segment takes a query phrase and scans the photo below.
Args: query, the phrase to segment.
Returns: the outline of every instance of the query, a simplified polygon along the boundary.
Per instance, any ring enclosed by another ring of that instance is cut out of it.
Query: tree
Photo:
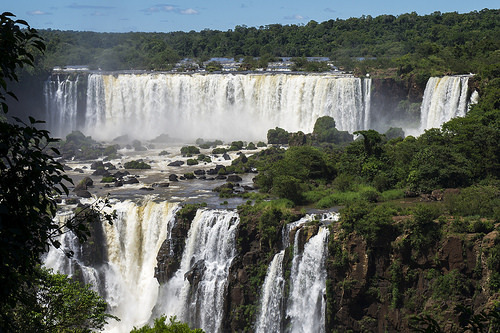
[[[69,193],[66,184],[73,182],[64,172],[63,167],[52,155],[60,153],[56,148],[50,148],[52,154],[47,151],[56,140],[51,138],[48,131],[36,129],[36,125],[41,122],[30,117],[29,125],[16,118],[13,124],[0,120],[0,286],[0,330],[12,331],[13,321],[11,317],[13,308],[21,305],[32,306],[31,299],[26,296],[26,289],[36,287],[38,279],[38,266],[41,262],[41,256],[50,246],[61,247],[58,238],[62,233],[71,231],[83,242],[89,235],[88,222],[99,220],[97,211],[92,208],[82,210],[72,219],[61,225],[54,220],[57,210],[56,196]],[[42,52],[45,47],[37,32],[24,21],[11,19],[15,15],[3,12],[0,16],[0,97],[3,113],[8,114],[7,95],[16,98],[14,94],[7,90],[7,81],[19,81],[15,70],[26,65],[33,66],[33,56],[29,50],[33,48]],[[105,215],[106,219],[111,223],[113,215]]]
[[[46,268],[37,268],[35,277],[30,286],[25,287],[23,298],[28,301],[18,303],[10,317],[15,330],[19,332],[90,332],[94,330],[103,330],[108,318],[118,319],[106,313],[107,303],[94,291],[90,289],[90,285],[83,286],[62,274],[55,274]]]

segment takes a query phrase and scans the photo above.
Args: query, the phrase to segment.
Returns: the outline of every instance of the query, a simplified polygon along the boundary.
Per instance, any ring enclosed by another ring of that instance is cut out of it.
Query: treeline
[[[258,27],[236,26],[233,30],[223,31],[211,30],[163,33],[104,33],[46,30],[40,31],[47,44],[46,57],[38,59],[42,69],[49,70],[54,66],[77,65],[88,65],[92,68],[110,70],[143,69],[165,70],[171,68],[171,64],[187,57],[203,62],[213,57],[301,57],[318,56],[329,57],[339,65],[363,75],[366,71],[384,70],[386,76],[388,68],[394,69],[388,73],[409,74],[422,68],[439,73],[457,73],[478,72],[483,67],[500,61],[500,40],[494,36],[500,35],[500,10],[484,10],[463,14],[438,12],[422,16],[413,13],[398,15],[365,16],[343,20],[330,20],[320,23],[311,21],[305,25],[286,25],[274,24]]]

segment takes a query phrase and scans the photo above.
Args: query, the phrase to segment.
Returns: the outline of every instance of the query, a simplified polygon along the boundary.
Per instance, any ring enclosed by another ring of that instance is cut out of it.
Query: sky
[[[344,19],[366,15],[374,17],[384,14],[398,15],[405,13],[415,12],[420,15],[430,14],[436,11],[464,13],[485,8],[494,9],[500,7],[498,0],[418,0],[414,1],[398,0],[282,0],[275,1],[269,0],[164,0],[156,1],[141,0],[0,0],[3,3],[0,10],[11,12],[19,19],[25,20],[35,29],[47,29],[106,32],[124,32],[137,31],[148,32],[199,31],[206,29],[227,31],[238,26],[258,27],[276,23],[284,25],[296,24],[301,25],[313,20],[319,23],[331,19]]]

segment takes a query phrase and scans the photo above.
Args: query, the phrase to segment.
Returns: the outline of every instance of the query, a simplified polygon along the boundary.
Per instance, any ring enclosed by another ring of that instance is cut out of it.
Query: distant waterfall
[[[256,332],[284,332],[284,316],[285,312],[292,320],[291,332],[301,332],[299,321],[304,318],[297,318],[296,313],[309,309],[317,309],[317,298],[324,293],[326,273],[324,269],[324,256],[326,256],[326,234],[316,239],[326,228],[322,227],[318,235],[310,239],[306,245],[303,253],[299,253],[298,246],[299,228],[295,236],[293,264],[291,277],[292,281],[292,288],[287,308],[284,295],[285,278],[283,272],[283,266],[284,250],[275,255],[267,271],[261,294],[260,307],[256,323]],[[298,221],[290,223],[283,228],[283,241],[284,247],[289,247],[289,235],[292,230],[314,220],[320,220],[327,223],[338,220],[338,213],[327,213],[307,215]],[[308,328],[304,325],[316,325],[301,331],[308,331],[321,332],[311,328],[324,329],[324,305],[322,302],[318,313],[307,312],[302,316],[314,316],[301,327]],[[310,292],[314,293],[308,298],[300,293],[310,294]],[[309,257],[317,255],[313,260]],[[323,247],[321,247],[321,241],[323,241]],[[300,288],[306,288],[302,292]],[[302,296],[305,299],[299,300]]]
[[[46,120],[50,127],[53,136],[62,136],[68,134],[73,129],[77,129],[78,125],[77,120],[78,90],[77,92],[79,78],[78,76],[73,81],[68,78],[62,79],[58,74],[55,80],[48,80],[45,85],[44,91],[46,106],[45,108],[47,113]]]
[[[49,127],[58,133],[67,133],[77,128],[98,139],[108,140],[123,134],[142,139],[150,139],[165,132],[172,137],[190,138],[219,136],[224,139],[264,139],[268,129],[278,126],[290,131],[311,132],[317,117],[328,115],[335,119],[338,129],[351,132],[368,128],[370,124],[370,96],[371,79],[327,75],[253,74],[159,74],[92,74],[88,76],[85,113],[79,123],[71,123],[52,120],[70,112],[65,104],[60,103],[55,106],[56,90],[68,101],[77,100],[74,94],[65,95],[61,81],[47,81],[46,94],[50,122]]]
[[[421,132],[427,129],[434,128],[440,128],[443,123],[455,117],[465,116],[468,106],[468,100],[467,96],[469,76],[447,76],[443,77],[431,77],[428,81],[424,93],[421,109]]]
[[[236,254],[236,232],[239,221],[237,212],[224,210],[199,210],[196,215],[189,231],[180,267],[172,279],[163,286],[159,302],[156,311],[161,314],[176,315],[182,320],[187,322],[192,326],[201,328],[207,332],[219,332],[221,327],[223,314],[223,306],[228,274],[231,263]],[[191,275],[191,282],[187,275]]]
[[[291,276],[291,288],[288,302],[286,315],[290,318],[290,328],[288,331],[292,333],[299,332],[316,332],[320,333],[325,331],[325,313],[326,305],[324,297],[326,290],[326,275],[325,258],[327,253],[327,249],[326,245],[329,232],[326,227],[321,227],[317,235],[313,237],[306,243],[302,254],[295,254],[292,265]]]
[[[46,256],[44,262],[46,266],[65,274],[74,275],[77,270],[81,270],[86,283],[93,283],[104,297],[110,306],[110,312],[120,318],[120,322],[111,321],[106,328],[106,332],[128,332],[135,326],[145,325],[149,320],[158,297],[159,285],[154,276],[154,269],[156,265],[156,256],[162,243],[168,236],[169,224],[173,223],[173,218],[178,206],[167,202],[156,203],[146,199],[143,204],[139,205],[129,201],[119,202],[112,206],[117,212],[117,218],[112,225],[106,225],[104,231],[106,241],[107,257],[107,263],[95,265],[83,262],[80,246],[74,236],[69,233],[64,235],[62,239],[63,248],[75,251],[74,259],[68,260],[62,251],[52,248]]]

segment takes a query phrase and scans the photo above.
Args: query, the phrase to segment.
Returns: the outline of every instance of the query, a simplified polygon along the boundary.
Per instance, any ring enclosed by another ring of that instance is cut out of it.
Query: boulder
[[[169,177],[169,181],[178,181],[178,176],[175,174],[170,174]]]
[[[205,170],[198,169],[200,170],[195,170],[194,173],[195,175],[200,176],[204,175],[206,174]]]
[[[124,183],[122,184],[135,184],[139,183],[138,179],[134,177],[130,177],[122,182]]]
[[[157,187],[164,188],[169,187],[170,184],[168,183],[154,183],[153,182],[152,187]]]
[[[229,155],[226,153],[225,153],[221,156],[225,159],[223,160],[230,160],[231,159]]]
[[[86,190],[90,187],[93,187],[93,180],[89,177],[85,177],[76,185],[73,191],[76,192],[82,190]]]
[[[183,161],[177,160],[179,161],[175,161],[168,164],[168,166],[176,166],[178,167],[183,165],[184,163],[184,161]]]
[[[102,161],[94,161],[91,165],[91,167],[90,165],[91,170],[96,170],[100,168],[104,168],[104,165]]]
[[[79,191],[75,191],[75,194],[80,197],[85,198],[91,198],[92,196],[90,192],[86,190],[77,190]]]
[[[227,181],[229,182],[238,183],[236,182],[241,182],[242,180],[242,178],[240,176],[236,175],[230,175],[227,177]]]

